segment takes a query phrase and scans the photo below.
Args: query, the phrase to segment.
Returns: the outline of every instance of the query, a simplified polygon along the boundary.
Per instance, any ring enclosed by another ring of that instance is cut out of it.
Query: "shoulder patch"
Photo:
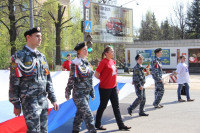
[[[17,68],[17,64],[14,62],[12,62],[11,65],[11,69],[13,69],[13,70]]]

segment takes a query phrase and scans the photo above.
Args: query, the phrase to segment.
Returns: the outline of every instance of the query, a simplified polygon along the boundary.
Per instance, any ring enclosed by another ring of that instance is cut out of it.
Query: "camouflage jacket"
[[[137,64],[136,65],[133,69],[133,82],[135,86],[139,88],[140,87],[144,86],[145,82],[145,76],[144,71],[145,67],[144,69],[141,65]]]
[[[95,97],[94,92],[93,86],[93,82],[92,80],[94,72],[93,72],[90,64],[87,60],[79,59],[81,58],[76,58],[72,61],[70,73],[70,77],[69,77],[67,86],[65,90],[65,97],[68,98],[71,94],[71,92],[72,88],[74,92],[89,91],[90,96],[93,98]]]
[[[22,50],[17,52],[13,55],[11,57],[10,76],[9,97],[9,101],[13,104],[15,108],[20,108],[21,106],[20,99],[27,98],[32,98],[42,96],[46,97],[48,93],[48,97],[52,103],[57,101],[56,100],[56,99],[53,88],[52,81],[50,74],[48,65],[46,59],[46,58],[43,54],[38,51],[34,52],[32,52],[25,46]]]
[[[152,75],[155,81],[159,82],[162,78],[162,66],[160,58],[156,57],[155,58],[152,62],[151,65],[152,71]]]

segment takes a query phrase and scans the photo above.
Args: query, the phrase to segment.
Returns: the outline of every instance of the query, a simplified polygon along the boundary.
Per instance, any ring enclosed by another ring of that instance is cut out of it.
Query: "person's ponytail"
[[[106,55],[104,54],[106,53],[112,48],[110,46],[106,46],[102,54],[102,59],[105,58]]]

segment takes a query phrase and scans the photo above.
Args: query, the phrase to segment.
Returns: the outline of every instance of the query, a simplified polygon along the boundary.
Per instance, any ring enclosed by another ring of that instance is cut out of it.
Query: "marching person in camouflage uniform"
[[[65,96],[67,100],[69,99],[71,94],[71,90],[73,89],[73,100],[77,108],[77,111],[74,119],[73,126],[73,133],[79,133],[81,128],[81,125],[83,121],[84,120],[89,133],[96,133],[96,130],[94,124],[94,118],[89,106],[89,96],[91,96],[93,101],[94,97],[95,98],[93,86],[92,82],[93,72],[92,67],[86,58],[87,58],[88,53],[87,46],[84,41],[83,43],[78,43],[77,46],[73,49],[77,51],[77,58],[76,58],[72,61],[70,75],[67,86],[65,92]]]
[[[133,82],[135,89],[136,95],[138,96],[135,100],[130,107],[127,108],[129,114],[132,115],[132,110],[133,110],[140,104],[139,112],[139,116],[148,116],[149,114],[144,113],[144,108],[146,100],[144,84],[145,84],[145,75],[144,71],[146,71],[146,75],[150,74],[149,73],[149,71],[146,67],[146,70],[143,66],[142,68],[143,58],[143,56],[139,54],[137,54],[135,58],[135,59],[137,63],[135,67],[133,69]]]
[[[22,108],[26,123],[27,127],[27,133],[47,133],[48,110],[48,106],[47,95],[54,107],[54,110],[58,110],[58,106],[56,102],[56,98],[54,92],[47,62],[45,56],[36,49],[36,48],[40,46],[41,42],[41,37],[42,37],[39,26],[25,32],[24,35],[27,41],[26,46],[21,50],[15,53],[11,58],[10,79],[9,96],[9,100],[14,106],[14,115],[19,116],[21,112],[21,106]]]
[[[164,106],[159,103],[161,102],[164,92],[164,85],[162,81],[162,66],[161,62],[160,57],[162,57],[162,50],[163,49],[159,48],[154,51],[155,55],[155,59],[152,61],[151,65],[152,71],[152,75],[155,82],[155,101],[153,102],[153,106],[156,108],[161,108]]]

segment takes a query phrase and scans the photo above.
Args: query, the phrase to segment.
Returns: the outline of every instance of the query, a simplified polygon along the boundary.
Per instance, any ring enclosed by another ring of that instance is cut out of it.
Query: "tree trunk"
[[[62,19],[61,10],[62,6],[58,4],[58,20],[57,18],[58,22],[55,24],[56,28],[56,65],[61,65],[61,23]]]
[[[11,51],[11,55],[13,55],[16,51],[16,44],[15,43],[17,34],[16,33],[16,29],[17,31],[15,23],[14,7],[14,0],[9,0],[9,7],[8,5],[9,13],[10,27],[9,33],[10,35],[10,39]]]
[[[61,53],[60,55],[61,51],[61,47],[60,49],[61,42],[61,38],[60,33],[61,35],[61,30],[59,26],[58,25],[57,23],[56,25],[56,65],[61,65]]]

